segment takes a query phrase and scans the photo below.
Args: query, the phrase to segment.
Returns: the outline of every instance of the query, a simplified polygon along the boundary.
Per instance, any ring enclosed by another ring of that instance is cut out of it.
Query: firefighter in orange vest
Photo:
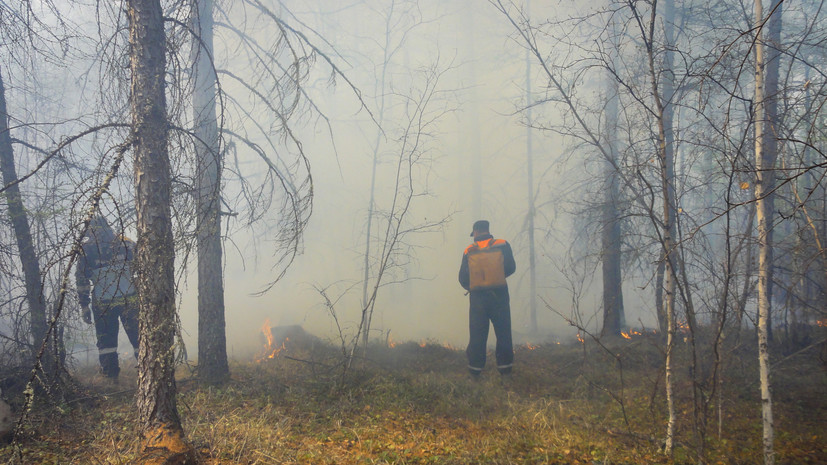
[[[489,326],[493,325],[496,338],[496,359],[498,371],[503,375],[511,373],[513,362],[513,351],[509,294],[506,278],[515,272],[516,266],[511,247],[507,241],[493,238],[489,231],[489,221],[479,220],[474,223],[471,235],[474,239],[474,243],[465,249],[459,273],[459,281],[463,288],[469,291],[470,297],[469,322],[470,338],[466,352],[469,364],[469,371],[474,376],[480,376],[485,364]]]

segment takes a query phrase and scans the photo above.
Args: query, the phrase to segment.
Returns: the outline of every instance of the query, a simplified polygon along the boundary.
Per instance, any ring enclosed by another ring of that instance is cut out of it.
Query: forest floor
[[[515,348],[515,372],[508,378],[500,377],[490,361],[480,380],[467,375],[464,351],[432,341],[374,346],[341,378],[341,350],[310,337],[286,339],[270,359],[231,364],[232,380],[218,388],[199,385],[189,367],[180,368],[178,408],[187,435],[204,464],[585,464],[695,464],[700,453],[708,464],[762,464],[762,424],[754,343],[729,346],[719,392],[701,380],[697,396],[707,401],[707,407],[695,408],[686,343],[679,344],[676,374],[676,445],[672,459],[661,452],[666,426],[663,356],[654,339],[645,335],[603,346],[588,343],[521,345]],[[75,373],[80,392],[60,406],[37,405],[17,443],[25,464],[130,464],[137,458],[134,368],[128,368],[117,385],[106,382],[89,369]],[[774,357],[773,383],[777,464],[827,464],[827,363],[818,345]],[[709,377],[712,367],[710,354],[699,354],[699,373]],[[0,463],[12,459],[15,445],[0,446]],[[697,438],[705,437],[701,453]]]

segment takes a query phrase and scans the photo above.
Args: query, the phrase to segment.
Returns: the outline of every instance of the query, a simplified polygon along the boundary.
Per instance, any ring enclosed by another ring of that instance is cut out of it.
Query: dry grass
[[[221,387],[200,386],[185,369],[179,379],[179,408],[186,432],[204,464],[526,464],[586,464],[695,463],[691,385],[684,370],[679,370],[679,445],[671,461],[658,452],[665,423],[660,353],[653,344],[642,338],[632,342],[621,341],[612,347],[612,355],[600,349],[583,350],[581,344],[521,346],[516,349],[516,372],[507,380],[489,368],[480,380],[468,379],[463,351],[433,343],[406,343],[392,347],[372,347],[367,357],[358,362],[343,383],[335,366],[338,357],[336,349],[316,342],[288,343],[275,359],[232,365],[232,381]],[[86,379],[79,398],[62,406],[63,414],[40,408],[33,416],[20,443],[26,463],[129,464],[135,460],[137,427],[132,407],[135,373],[124,372],[119,386],[112,386],[95,376],[80,372],[78,379]],[[824,428],[827,418],[827,375],[816,354],[804,353],[787,361],[775,370],[778,464],[827,463]],[[719,440],[713,408],[708,423],[707,463],[745,464],[760,463],[761,426],[752,355],[728,367],[724,392],[723,433]],[[0,460],[10,459],[13,447],[0,448]]]

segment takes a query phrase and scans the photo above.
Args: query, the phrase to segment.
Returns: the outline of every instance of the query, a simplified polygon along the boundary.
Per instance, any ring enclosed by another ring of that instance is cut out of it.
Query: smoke
[[[379,254],[387,218],[382,215],[394,195],[398,128],[423,85],[421,70],[438,65],[444,72],[439,83],[438,122],[427,129],[427,150],[410,176],[421,195],[414,198],[405,223],[411,227],[446,218],[442,229],[406,236],[384,285],[379,288],[370,338],[397,340],[435,340],[463,348],[467,340],[468,299],[456,280],[463,249],[470,243],[469,230],[476,219],[489,219],[494,236],[508,240],[514,249],[519,271],[509,280],[515,341],[557,340],[574,335],[562,316],[572,313],[571,290],[559,274],[566,249],[560,245],[568,236],[568,224],[555,210],[555,188],[569,172],[555,167],[564,154],[559,137],[542,134],[533,140],[538,202],[546,205],[542,217],[555,219],[538,222],[538,334],[529,334],[528,257],[525,224],[529,196],[526,186],[526,130],[515,110],[525,99],[521,85],[525,69],[522,50],[514,43],[502,40],[508,33],[493,15],[432,1],[415,18],[397,19],[399,26],[387,40],[402,45],[387,66],[384,100],[380,100],[381,47],[386,9],[357,3],[334,14],[324,8],[334,8],[324,2],[316,11],[304,13],[300,20],[323,37],[335,37],[336,52],[350,67],[344,71],[360,90],[373,115],[369,117],[352,94],[331,86],[320,76],[308,92],[332,123],[332,141],[318,125],[307,126],[299,136],[310,159],[315,191],[314,212],[304,236],[304,250],[282,280],[265,295],[254,296],[273,278],[265,238],[233,237],[236,248],[225,248],[228,351],[231,356],[257,350],[262,323],[268,318],[274,326],[298,325],[321,338],[336,339],[339,329],[318,289],[336,299],[336,317],[345,332],[353,333],[360,320],[366,231],[374,147],[379,138],[375,202],[378,210],[371,229],[372,254]],[[193,285],[183,296],[181,312],[187,343],[195,346],[197,314]],[[581,306],[598,309],[597,298],[581,296]],[[377,134],[380,101],[384,103],[383,133]]]

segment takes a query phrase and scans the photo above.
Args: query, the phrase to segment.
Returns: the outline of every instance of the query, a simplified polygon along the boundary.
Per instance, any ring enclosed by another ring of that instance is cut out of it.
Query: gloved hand
[[[90,324],[92,324],[92,317],[90,309],[88,305],[82,307],[82,319],[85,323]]]

